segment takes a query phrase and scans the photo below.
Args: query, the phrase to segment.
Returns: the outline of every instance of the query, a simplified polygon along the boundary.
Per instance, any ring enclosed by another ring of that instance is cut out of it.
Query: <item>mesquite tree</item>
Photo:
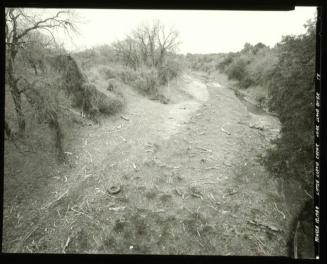
[[[135,30],[125,39],[121,41],[116,42],[113,46],[117,54],[125,64],[135,69],[141,65],[145,65],[151,67],[160,68],[164,63],[167,53],[174,53],[179,44],[178,36],[179,37],[177,30],[171,29],[167,30],[158,20],[157,22],[151,25],[141,25]]]
[[[45,17],[34,13],[27,9],[17,8],[5,8],[5,30],[6,52],[6,76],[8,85],[14,102],[15,110],[17,115],[18,129],[19,134],[22,135],[25,130],[25,124],[24,111],[22,108],[22,98],[21,96],[24,91],[20,89],[18,84],[22,77],[18,71],[15,63],[18,53],[29,43],[32,34],[38,31],[43,31],[49,34],[53,42],[55,42],[53,31],[57,29],[62,29],[67,32],[76,30],[71,18],[71,11],[65,10],[58,11],[51,16]]]

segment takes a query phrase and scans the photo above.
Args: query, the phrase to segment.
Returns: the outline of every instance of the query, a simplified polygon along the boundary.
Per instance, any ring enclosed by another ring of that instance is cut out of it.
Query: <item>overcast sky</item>
[[[91,9],[77,9],[76,12],[82,21],[78,25],[80,35],[74,36],[74,41],[65,40],[65,48],[72,50],[79,50],[102,44],[109,44],[118,39],[123,39],[125,35],[129,33],[141,23],[151,23],[158,19],[167,27],[173,26],[179,32],[181,43],[178,53],[212,53],[236,51],[241,50],[245,42],[253,44],[260,42],[270,46],[273,46],[280,41],[282,36],[292,34],[297,35],[305,32],[303,25],[308,19],[313,19],[316,13],[316,7],[298,7],[293,11],[212,11],[164,10],[135,10]]]

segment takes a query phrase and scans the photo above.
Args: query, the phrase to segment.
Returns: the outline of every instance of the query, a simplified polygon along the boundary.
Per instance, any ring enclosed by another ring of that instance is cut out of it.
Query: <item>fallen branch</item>
[[[22,250],[20,250],[26,240],[39,228],[39,225],[38,225],[34,227],[30,232],[26,234],[22,240],[21,240],[16,248],[15,252],[18,252]]]
[[[108,210],[115,211],[123,210],[127,207],[124,206],[122,207],[117,207],[113,208],[115,207],[111,208],[108,208]]]
[[[216,200],[213,195],[212,193],[209,193],[210,198],[215,202],[216,202]]]
[[[202,150],[208,152],[212,153],[212,150],[201,147],[195,147]]]
[[[152,212],[154,213],[158,213],[165,212],[165,210],[163,209],[159,209]]]
[[[78,116],[82,115],[81,114],[81,113],[69,108],[62,105],[59,105],[59,107],[69,112]]]
[[[217,211],[219,210],[215,207],[210,205],[208,207],[212,208]]]
[[[197,229],[197,233],[199,237],[201,237],[200,233],[198,229],[198,226]]]
[[[213,167],[208,167],[204,169],[206,170],[217,169],[221,169],[219,167],[215,166]]]
[[[228,131],[227,131],[222,127],[221,126],[221,131],[229,135],[230,135],[232,134]]]
[[[224,162],[223,163],[224,165],[230,167],[232,167],[232,165],[228,163]]]
[[[305,189],[304,191],[308,196],[309,197],[312,199],[313,198]]]
[[[132,163],[133,167],[135,171],[138,171],[138,168],[137,168],[135,163]]]
[[[277,211],[278,212],[283,216],[283,219],[286,219],[286,217],[284,213],[280,210],[278,208],[275,202],[274,203],[275,208]]]
[[[124,137],[120,136],[120,137],[124,142],[128,142],[127,141]]]
[[[264,248],[265,246],[262,241],[253,234],[252,235],[255,239],[258,243],[259,241],[259,246],[264,253],[266,256],[267,254]]]
[[[217,184],[217,182],[212,181],[208,181],[206,182],[202,182],[200,183],[201,185],[206,184]]]
[[[68,237],[62,251],[63,253],[67,253],[65,251],[69,244],[71,240],[71,239],[69,235]]]
[[[91,163],[93,163],[92,155],[86,150],[84,151],[89,155]]]
[[[82,214],[86,216],[90,219],[93,220],[93,218],[87,214],[81,211],[77,210],[72,207],[71,209],[70,207],[71,210],[80,214]]]
[[[106,191],[105,193],[106,195],[112,198],[117,199],[119,197],[116,197],[107,193]]]
[[[233,195],[239,192],[237,191],[239,190],[233,190],[223,195],[223,198],[225,198],[225,196],[229,195]]]
[[[202,200],[203,200],[203,196],[199,194],[194,193],[190,193],[192,194],[190,195],[201,199]]]
[[[261,227],[264,227],[272,231],[277,232],[281,232],[281,230],[271,225],[266,224],[257,222],[258,221],[248,220],[247,221],[247,222],[253,225]]]
[[[149,149],[151,150],[146,150],[146,152],[150,152],[154,153],[154,150]]]
[[[47,209],[48,208],[53,204],[60,200],[61,198],[67,194],[68,190],[68,189],[63,193],[59,196],[59,197],[45,205],[46,206],[41,207],[41,210]]]
[[[183,195],[181,191],[176,188],[175,187],[175,191],[179,196],[183,197]]]
[[[206,177],[208,178],[201,178],[197,180],[194,180],[189,182],[190,184],[199,182],[200,181],[210,180],[212,178]]]
[[[131,121],[129,119],[123,116],[120,116],[121,118],[122,119],[127,121]]]

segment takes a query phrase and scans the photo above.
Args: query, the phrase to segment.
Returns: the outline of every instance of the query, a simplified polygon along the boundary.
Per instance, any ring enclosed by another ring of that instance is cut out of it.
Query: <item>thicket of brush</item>
[[[304,188],[311,192],[313,184],[314,126],[314,88],[315,50],[315,22],[310,21],[304,26],[308,29],[306,33],[298,36],[285,36],[274,48],[270,48],[260,43],[254,46],[246,44],[241,52],[226,54],[223,60],[218,66],[219,69],[227,74],[229,78],[238,81],[240,89],[248,89],[257,88],[257,101],[267,108],[271,111],[277,113],[281,123],[281,137],[274,141],[276,148],[269,150],[265,159],[266,167],[275,175],[285,179],[292,178],[298,180]]]
[[[69,55],[61,55],[54,58],[51,64],[53,68],[57,70],[61,75],[62,81],[60,86],[72,100],[72,106],[80,109],[85,113],[93,120],[97,120],[97,116],[101,113],[107,115],[113,114],[121,110],[123,106],[123,101],[122,97],[114,94],[105,94],[97,89],[96,86],[89,82],[87,77],[81,71],[77,63],[73,57]]]
[[[261,43],[254,45],[247,43],[241,51],[224,54],[187,54],[186,58],[190,69],[204,71],[213,75],[217,70],[227,74],[229,79],[237,81],[235,92],[241,95],[247,94],[254,98],[259,107],[277,114],[281,122],[281,137],[273,142],[276,147],[268,151],[264,163],[273,174],[286,180],[291,178],[297,180],[303,188],[311,192],[313,184],[314,124],[314,80],[315,58],[315,22],[310,21],[304,26],[308,29],[306,33],[298,36],[285,36],[275,47],[271,48]]]
[[[118,59],[117,61],[124,67],[120,67],[119,71],[112,69],[112,72],[108,72],[109,77],[118,77],[125,83],[134,87],[143,94],[153,97],[158,97],[162,96],[161,86],[165,85],[172,79],[177,77],[183,68],[175,52],[178,46],[178,33],[173,30],[167,30],[159,21],[151,25],[144,25],[140,26],[124,39],[116,42],[112,46],[114,52],[114,56]],[[124,68],[124,72],[120,70]]]
[[[275,141],[277,148],[268,152],[266,163],[269,169],[284,177],[292,177],[300,181],[310,194],[313,190],[314,150],[314,123],[315,111],[314,106],[315,92],[315,41],[316,35],[314,22],[310,22],[306,25],[307,31],[305,34],[297,36],[286,36],[278,45],[278,62],[270,80],[268,86],[270,97],[268,104],[269,108],[277,113],[282,124],[281,137]]]
[[[100,91],[90,82],[85,74],[84,75],[74,58],[61,50],[48,49],[39,47],[39,53],[45,55],[41,57],[32,55],[37,52],[32,49],[21,50],[18,54],[16,61],[15,68],[16,74],[20,76],[17,86],[20,91],[20,96],[22,100],[21,106],[25,113],[24,118],[27,125],[32,122],[31,118],[36,118],[38,124],[46,123],[51,130],[54,131],[54,146],[56,150],[59,161],[65,161],[64,146],[64,126],[67,121],[67,114],[75,116],[77,112],[83,112],[89,119],[98,123],[100,114],[107,115],[114,114],[122,109],[124,102],[122,95],[114,92],[106,94]],[[15,109],[9,104],[13,104],[12,100],[6,100],[5,113],[6,111],[6,134],[9,140],[17,140],[15,125],[16,121],[15,114]],[[6,87],[6,92],[9,97],[9,87]],[[74,112],[74,108],[78,110]]]
[[[96,65],[89,60],[88,66],[84,66],[87,71],[97,71],[103,79],[107,80],[107,91],[115,91],[118,95],[124,85],[126,85],[134,88],[141,94],[150,98],[157,99],[164,103],[168,103],[168,100],[163,93],[162,89],[168,82],[177,77],[182,71],[182,63],[178,61],[175,55],[171,55],[171,58],[167,59],[166,63],[159,68],[144,65],[140,65],[135,69],[118,61],[114,63],[109,61],[109,62],[103,65]],[[83,56],[75,55],[82,64],[87,65],[82,61],[84,60]],[[94,61],[97,61],[96,57]]]
[[[185,58],[185,62],[190,69],[196,71],[203,71],[209,74],[212,74],[218,70],[219,66],[224,58],[225,54],[220,53],[214,54],[192,54],[188,53]]]

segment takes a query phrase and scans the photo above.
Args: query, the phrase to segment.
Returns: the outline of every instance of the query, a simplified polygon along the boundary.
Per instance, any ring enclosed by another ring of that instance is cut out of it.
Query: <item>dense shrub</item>
[[[157,95],[158,93],[159,82],[158,81],[158,73],[156,69],[154,68],[143,67],[138,70],[138,78],[134,81],[134,85],[141,93],[149,95]]]
[[[240,88],[245,88],[252,87],[246,91],[253,94],[259,106],[266,108],[267,106],[270,111],[277,113],[281,123],[281,137],[274,141],[275,148],[269,150],[265,159],[265,163],[267,167],[273,174],[286,179],[292,178],[297,180],[302,184],[303,188],[311,188],[313,177],[313,160],[314,146],[313,142],[314,120],[314,76],[315,54],[315,26],[314,22],[308,22],[306,26],[307,30],[305,34],[297,36],[286,36],[273,48],[267,47],[261,43],[253,46],[247,43],[240,52],[226,54],[218,65],[218,69],[225,72],[230,79],[238,80]]]
[[[108,45],[100,46],[74,54],[82,68],[90,72],[95,81],[99,75],[103,79],[108,81],[107,90],[118,92],[117,85],[120,82],[135,88],[143,94],[153,97],[163,93],[160,89],[172,79],[177,77],[181,73],[184,56],[175,53],[179,44],[178,37],[178,33],[172,29],[167,30],[159,21],[151,25],[142,25],[137,28],[128,36],[124,39],[116,42],[109,46]],[[80,91],[75,93],[82,95]]]
[[[120,90],[120,88],[122,84],[121,82],[114,78],[110,79],[108,79],[108,82],[107,91],[115,92],[113,91],[119,92]]]
[[[238,55],[235,53],[230,52],[230,53],[227,54],[223,56],[222,61],[216,65],[216,69],[220,70],[221,71],[225,71],[227,67],[228,66],[232,63],[233,59]]]
[[[117,71],[111,67],[102,67],[99,69],[99,73],[105,78],[103,79],[112,79],[117,77],[118,75]]]
[[[291,177],[300,181],[304,187],[312,189],[314,143],[313,139],[314,123],[314,80],[315,58],[315,26],[313,22],[309,22],[307,26],[307,33],[299,36],[286,36],[278,45],[278,65],[275,70],[269,83],[269,91],[271,98],[269,102],[269,107],[278,114],[282,125],[281,133],[281,137],[275,141],[277,147],[268,153],[266,161],[267,167],[271,170],[277,172],[277,175],[284,177]]]
[[[98,46],[93,48],[84,50],[76,53],[74,53],[74,57],[78,60],[81,61],[81,67],[83,70],[87,70],[95,66],[100,65],[104,65],[110,63],[115,63],[117,62],[117,58],[114,51],[113,50],[110,45],[101,45],[103,46]]]
[[[241,88],[248,88],[253,82],[252,77],[249,73],[247,68],[250,63],[250,59],[246,56],[241,56],[234,59],[227,68],[226,71],[227,74],[229,79],[234,79],[239,81],[240,87]]]
[[[270,48],[261,43],[259,43],[253,46],[247,42],[243,49],[239,52],[226,54],[222,60],[217,66],[220,71],[224,71],[227,75],[229,79],[233,79],[239,81],[239,88],[247,88],[251,86],[264,86],[271,79],[271,75],[278,60],[275,49]]]
[[[217,70],[222,60],[223,60],[225,55],[221,54],[189,54],[189,52],[186,56],[186,63],[190,69],[197,71],[203,71],[209,73],[209,74]]]
[[[278,58],[276,49],[265,48],[261,48],[263,49],[258,50],[247,67],[247,71],[249,75],[250,75],[252,79],[254,84],[264,86],[270,81],[273,73],[278,62]]]
[[[111,115],[116,113],[120,111],[122,108],[124,104],[123,97],[113,93],[110,93],[110,95],[106,95],[103,93],[99,91],[97,91],[97,92],[94,99],[99,112],[106,115]]]
[[[164,85],[170,80],[175,78],[180,74],[182,70],[182,66],[180,61],[178,61],[178,58],[173,58],[175,57],[172,56],[168,57],[164,64],[160,67],[158,69],[158,76],[160,85]]]
[[[127,84],[132,84],[139,76],[138,72],[128,67],[121,67],[120,69],[119,67],[118,75],[122,82],[126,83]]]
[[[87,78],[81,71],[77,63],[71,56],[67,55],[61,55],[54,58],[52,62],[52,67],[58,71],[61,75],[61,79],[60,86],[67,94],[71,99],[73,107],[80,108],[84,112],[92,119],[96,121],[96,118],[99,113],[102,113],[107,115],[112,114],[117,112],[121,109],[123,105],[123,101],[121,97],[114,93],[111,93],[107,95],[101,92],[92,84],[88,82]],[[106,74],[109,69],[107,67],[104,72]]]

